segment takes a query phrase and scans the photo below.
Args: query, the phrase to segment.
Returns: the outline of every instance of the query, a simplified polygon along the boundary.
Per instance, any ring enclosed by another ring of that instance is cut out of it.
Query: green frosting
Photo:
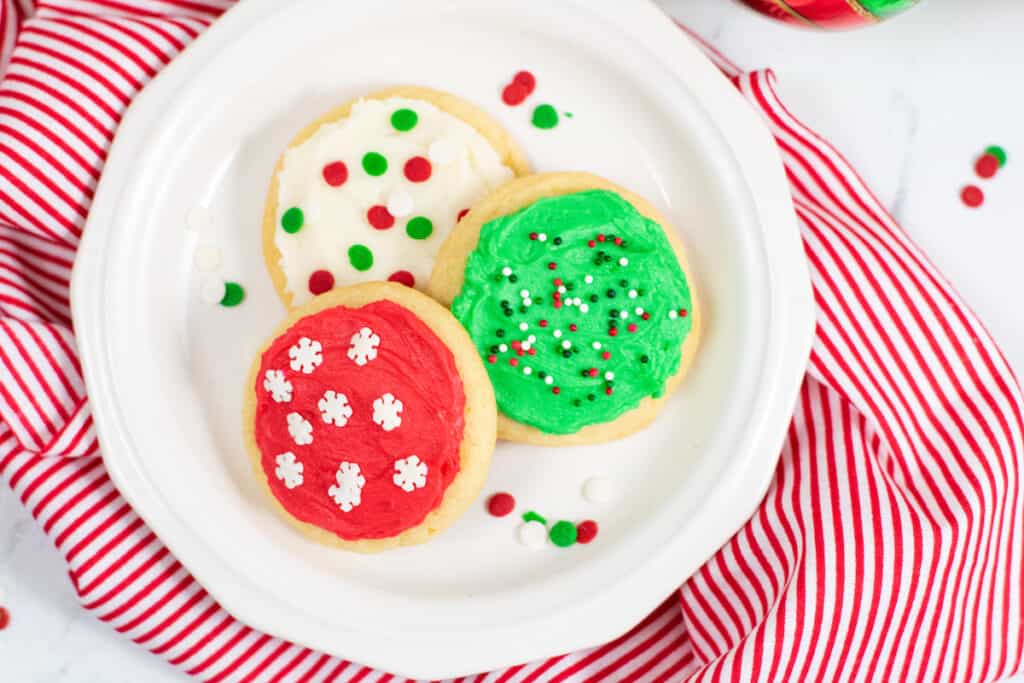
[[[679,368],[681,347],[692,326],[690,289],[672,248],[658,223],[646,218],[615,192],[592,190],[540,200],[518,212],[489,221],[481,229],[479,243],[467,260],[463,287],[451,308],[475,342],[494,385],[499,409],[510,418],[553,434],[571,434],[587,425],[611,421],[638,405],[642,397],[662,395],[666,382]]]

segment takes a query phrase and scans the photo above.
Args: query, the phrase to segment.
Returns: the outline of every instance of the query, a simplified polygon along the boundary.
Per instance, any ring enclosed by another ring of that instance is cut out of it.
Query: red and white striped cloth
[[[989,681],[1023,670],[1022,464],[1022,394],[1004,358],[986,331],[837,151],[795,119],[778,100],[770,72],[743,73],[708,46],[708,53],[771,127],[785,162],[813,279],[818,326],[810,364],[774,481],[755,516],[694,576],[630,633],[605,646],[478,676],[475,680]],[[390,676],[255,632],[225,613],[173,557],[114,489],[100,460],[68,315],[68,275],[104,156],[126,105],[147,80],[230,3],[226,0],[39,0],[0,1],[0,127],[0,472],[63,554],[84,607],[113,628],[190,674],[209,681],[390,680]]]

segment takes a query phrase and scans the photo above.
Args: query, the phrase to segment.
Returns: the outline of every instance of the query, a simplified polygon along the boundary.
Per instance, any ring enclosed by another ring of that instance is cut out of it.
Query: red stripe
[[[78,589],[79,594],[84,597],[92,593],[119,570],[135,559],[151,544],[157,539],[154,533],[150,532],[141,539],[127,549],[102,572],[84,587]],[[87,609],[93,609],[99,605],[104,604],[114,595],[128,584],[133,577],[141,576],[148,569],[166,556],[168,552],[165,547],[161,547],[155,553],[147,559],[125,579],[101,597],[86,604]],[[104,559],[112,557],[114,546],[129,538],[130,534],[129,530],[133,526],[143,527],[141,520],[137,518],[132,524],[116,537],[116,544],[113,539],[103,550]],[[76,574],[79,578],[84,574],[85,570],[79,570]]]
[[[137,92],[145,83],[113,59],[97,49],[68,32],[61,33],[44,28],[45,24],[32,24],[24,30],[23,36],[29,35],[46,37],[65,46],[69,46],[85,57],[83,57],[71,51],[61,53],[62,60],[83,69],[87,59],[103,66],[107,70],[115,74],[127,83],[128,87],[127,93]],[[112,92],[127,92],[112,84],[113,82],[104,78],[104,82]],[[122,48],[118,48],[119,52],[127,56],[128,52]]]
[[[58,63],[67,66],[69,70],[81,72],[104,87],[105,91],[125,107],[130,101],[131,97],[116,86],[105,76],[87,63],[79,59],[57,51],[41,43],[25,39],[35,32],[27,31],[22,35],[20,44],[46,56]],[[97,99],[99,95],[93,94],[90,99]],[[120,118],[116,112],[112,118]],[[59,38],[62,43],[64,38]]]
[[[122,633],[127,633],[134,630],[152,618],[158,612],[187,589],[197,585],[192,577],[186,572],[184,576],[179,579],[177,583],[168,588],[165,593],[148,607],[129,621],[117,626],[116,630]],[[155,593],[169,579],[177,572],[182,569],[181,564],[176,562],[148,585],[142,594]],[[119,606],[114,612],[100,616],[100,620],[111,621],[120,617],[127,609]],[[199,600],[202,596],[202,590],[196,592]]]
[[[114,489],[87,509],[79,512],[77,517],[54,539],[54,543],[58,548],[62,548],[71,536],[86,522],[119,500],[120,494]],[[124,502],[120,508],[125,515],[130,510]],[[70,551],[64,553],[66,561],[70,562],[72,558]],[[109,477],[103,475],[102,484],[110,483]]]
[[[28,57],[23,50],[11,62],[12,66],[23,66],[45,74],[58,81],[75,92],[59,95],[63,103],[66,97],[68,103],[76,103],[80,100],[84,101],[89,107],[81,107],[87,120],[94,120],[94,128],[103,138],[109,140],[113,134],[113,130],[120,116],[120,110],[110,106],[107,101],[85,85],[82,79],[77,79],[45,62]],[[41,53],[55,62],[63,65],[64,61],[60,55],[44,49]],[[97,110],[113,123],[105,125],[93,114],[92,109]],[[54,88],[54,93],[62,92]],[[69,130],[76,131],[72,126]],[[102,158],[96,160],[102,163]],[[30,44],[26,46],[34,49]],[[122,100],[122,105],[127,103]]]
[[[60,508],[52,513],[42,524],[43,531],[49,535],[53,528],[70,511],[79,507],[85,499],[107,484],[109,480],[104,472],[97,477],[65,502]],[[94,458],[86,465],[84,469],[76,472],[73,476],[76,481],[81,479],[87,473],[103,462],[100,458]],[[108,503],[114,498],[108,494],[100,503]],[[32,514],[38,518],[41,505],[34,510]],[[61,544],[58,539],[54,539],[55,545],[59,548]],[[114,497],[117,495],[115,490]]]
[[[144,599],[150,596],[158,586],[175,574],[182,566],[172,557],[172,562],[144,586],[136,589],[133,585],[147,572],[169,555],[169,551],[164,547],[160,547],[156,552],[143,562],[121,582],[102,597],[82,604],[85,609],[93,611],[119,595],[122,599],[114,607],[112,611],[98,617],[102,620],[111,622],[135,607]],[[118,562],[114,564],[119,568],[126,562]],[[134,555],[126,561],[134,559]]]
[[[221,612],[217,606],[211,606],[211,608],[223,615],[219,622],[189,648],[183,653],[169,660],[171,664],[176,666],[181,664],[204,650],[206,646],[230,626],[236,623],[230,615]],[[193,671],[189,670],[187,673],[194,675]],[[243,628],[240,632],[247,630]]]
[[[278,659],[291,647],[290,643],[283,641],[273,651],[252,669],[248,675],[241,679],[240,683],[249,683],[256,680],[256,677],[263,674]]]
[[[98,459],[92,459],[80,468],[73,469],[69,469],[64,479],[59,482],[44,496],[36,503],[30,511],[31,514],[38,519],[48,506],[59,496],[65,492],[73,485],[78,483],[91,472],[102,465],[102,460]]]
[[[49,207],[39,195],[24,182],[9,171],[6,167],[0,166],[0,173],[11,185],[15,187],[27,198],[46,214],[47,218],[60,225],[74,238],[80,237],[80,228],[68,218],[58,213],[50,213]],[[45,233],[55,240],[70,244],[69,238],[60,235],[44,224],[33,219],[37,226]],[[14,197],[7,196],[7,200],[14,206]],[[20,213],[25,213],[25,208],[16,205]]]
[[[146,644],[158,637],[164,636],[181,620],[209,595],[201,588],[196,593],[158,624],[154,626],[147,632],[133,639],[135,643]],[[174,647],[202,625],[210,617],[220,609],[216,603],[210,605],[191,622],[181,627],[179,631],[161,644],[153,647],[147,646],[150,651],[157,655],[162,655]]]
[[[65,558],[72,563],[79,553],[86,548],[110,527],[130,515],[135,515],[128,503],[123,503],[118,509],[110,513],[101,524],[94,529],[65,554]],[[84,572],[103,559],[101,553],[94,553],[84,561],[83,566],[80,571]],[[140,519],[135,518],[127,529],[121,532],[122,537],[125,533],[129,533],[140,526]],[[76,572],[72,572],[73,577]]]

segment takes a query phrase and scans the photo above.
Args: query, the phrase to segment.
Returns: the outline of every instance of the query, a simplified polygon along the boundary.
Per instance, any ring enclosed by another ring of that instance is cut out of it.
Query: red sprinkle
[[[556,386],[552,388],[552,393],[556,395],[560,394],[560,387]]]
[[[680,317],[686,317],[687,315],[687,309],[679,309],[678,313]]]
[[[404,166],[404,173],[406,178],[413,182],[423,182],[429,179],[431,175],[432,169],[430,162],[424,157],[420,156],[414,156],[407,161]]]
[[[598,531],[598,524],[593,520],[586,520],[577,524],[577,542],[583,544],[587,544],[596,538]]]
[[[520,348],[516,351],[518,356],[522,356],[525,355],[525,350],[524,350],[521,348]]]
[[[333,187],[338,187],[346,182],[348,175],[347,166],[341,161],[335,161],[324,166],[322,173],[324,179],[327,184]]]
[[[600,242],[605,242],[606,238],[604,234],[598,234],[597,239]]]
[[[517,358],[510,358],[509,360],[509,364],[514,367],[518,365],[519,362]]]
[[[555,270],[557,266],[558,265],[554,262],[549,262],[548,265],[548,269],[551,270]]]
[[[631,333],[637,331],[637,325],[634,323],[630,323],[627,328]]]
[[[611,353],[608,351],[604,351],[602,354],[602,359],[607,360],[611,359]]]
[[[559,286],[563,285],[563,282],[561,278],[554,278],[553,283],[556,287]]]
[[[517,82],[513,82],[505,86],[502,92],[502,99],[504,103],[510,106],[516,106],[522,103],[530,94],[530,89]]]
[[[391,274],[388,278],[389,281],[399,283],[412,288],[415,284],[415,278],[411,272],[404,270],[399,270]]]
[[[328,291],[334,287],[334,277],[328,270],[316,270],[310,276],[308,282],[308,289],[314,295],[318,295]]]
[[[609,331],[609,335],[613,337],[617,336],[618,330],[617,332],[617,328],[610,328]]]
[[[469,212],[469,208],[465,208],[461,210],[460,210],[457,215],[457,222],[462,220],[461,219]]]
[[[531,232],[529,235],[529,239],[532,240],[537,240],[539,235],[535,232]]]
[[[495,494],[490,497],[487,503],[488,512],[495,517],[504,517],[513,511],[515,507],[515,498],[509,493],[501,492]]]
[[[977,159],[974,167],[976,173],[980,178],[985,179],[993,177],[998,171],[1000,167],[999,159],[994,155],[989,153],[985,153]]]
[[[643,320],[648,320],[650,319],[650,315],[648,312],[644,312],[641,317],[642,317]]]
[[[492,364],[496,363],[497,357],[494,355],[489,355],[488,358],[488,362]]]
[[[526,88],[531,94],[534,89],[536,84],[536,80],[533,74],[526,70],[518,71],[513,78],[513,83],[514,83]]]
[[[569,326],[570,331],[574,332],[577,331],[578,328],[576,324],[575,323],[571,323]]]
[[[532,356],[536,355],[536,349],[532,347],[528,350],[528,354]]]
[[[510,344],[512,348],[517,349],[521,348],[521,341],[517,340],[513,340]]]
[[[556,299],[553,303],[553,307],[556,309],[560,309],[562,307],[562,303],[560,300]]]
[[[968,185],[963,188],[961,192],[961,200],[967,207],[976,208],[982,205],[984,201],[984,195],[981,189],[974,185]]]
[[[374,205],[367,211],[367,219],[371,226],[379,230],[384,230],[393,227],[395,220],[385,206],[379,205]]]
[[[5,629],[10,623],[10,615],[7,609],[3,607],[0,607],[0,630]]]
[[[589,240],[588,242],[588,246],[591,248],[593,248],[596,246],[596,242],[593,240]]]
[[[606,396],[607,395],[612,395],[613,393],[613,389],[610,387],[609,387],[605,389]]]
[[[591,368],[588,370],[588,374],[592,377],[597,377],[598,373],[599,372],[597,368]]]
[[[624,240],[620,237],[616,237],[613,242],[617,245],[621,245],[623,241]]]
[[[539,326],[543,328],[548,326],[548,322],[546,319],[543,319],[539,321]]]

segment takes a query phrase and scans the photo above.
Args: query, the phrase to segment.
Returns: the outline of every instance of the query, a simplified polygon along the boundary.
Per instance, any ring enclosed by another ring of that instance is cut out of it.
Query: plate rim
[[[105,364],[104,332],[96,322],[103,300],[101,270],[115,211],[130,173],[130,161],[165,97],[222,45],[241,36],[252,25],[280,9],[277,0],[250,0],[236,4],[167,66],[138,94],[124,115],[97,188],[72,273],[71,300],[84,377],[105,464],[112,481],[131,506],[226,611],[251,626],[307,646],[393,672],[424,678],[440,678],[478,672],[599,644],[623,634],[703,564],[756,510],[771,481],[810,353],[814,324],[811,281],[779,152],[768,129],[751,108],[673,20],[649,0],[630,4],[607,2],[586,3],[586,10],[613,22],[634,39],[642,37],[654,54],[675,64],[675,72],[710,113],[737,161],[764,236],[772,294],[771,342],[780,352],[763,384],[771,396],[755,429],[763,446],[721,474],[715,497],[737,496],[749,504],[733,504],[729,512],[707,519],[703,537],[710,539],[699,563],[680,572],[679,563],[661,562],[660,571],[648,561],[644,581],[668,588],[647,589],[640,600],[628,592],[629,582],[621,579],[601,600],[574,607],[571,624],[550,623],[544,638],[489,630],[491,647],[460,648],[468,657],[457,663],[430,653],[366,642],[376,635],[350,631],[340,653],[335,634],[330,642],[317,632],[320,624],[291,622],[286,626],[256,609],[242,596],[230,594],[195,570],[196,543],[187,542],[168,520],[152,516],[137,494],[145,492],[146,482],[138,483],[129,461],[115,455],[129,445],[124,426],[116,419],[114,381]],[[187,563],[179,550],[192,545]]]

